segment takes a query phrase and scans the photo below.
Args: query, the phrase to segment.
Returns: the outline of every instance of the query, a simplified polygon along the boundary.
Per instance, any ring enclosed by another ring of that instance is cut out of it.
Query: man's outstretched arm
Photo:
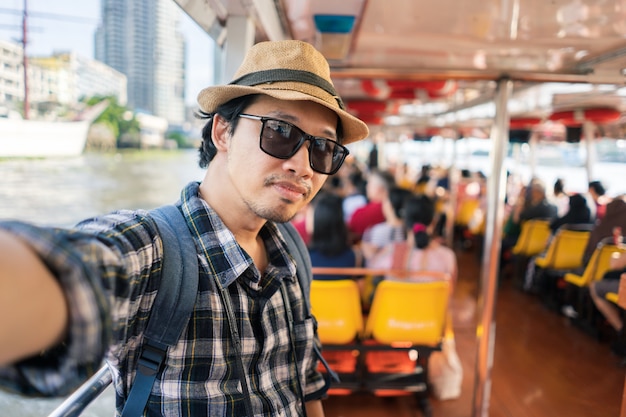
[[[24,241],[4,231],[0,231],[0,365],[7,364],[34,355],[59,343],[64,335],[68,320],[68,311],[66,301],[59,284],[55,278],[36,254]]]

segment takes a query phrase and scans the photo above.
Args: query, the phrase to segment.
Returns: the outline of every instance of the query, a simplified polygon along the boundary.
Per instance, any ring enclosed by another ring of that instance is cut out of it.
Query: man
[[[382,205],[384,200],[387,196],[390,188],[395,185],[395,179],[391,173],[377,169],[368,172],[366,187],[366,196],[369,203],[355,210],[349,220],[348,225],[352,238],[355,242],[359,242],[367,229],[375,225],[385,221]]]
[[[328,62],[311,45],[297,41],[263,42],[252,47],[230,85],[205,88],[198,96],[199,105],[208,122],[203,131],[199,165],[207,168],[203,182],[189,184],[182,192],[178,206],[194,236],[199,264],[199,288],[192,316],[177,345],[171,351],[152,388],[145,414],[152,416],[243,416],[251,406],[254,416],[294,416],[304,414],[303,401],[308,416],[323,416],[321,401],[325,384],[317,369],[313,345],[318,342],[312,317],[307,317],[293,259],[287,251],[285,241],[274,223],[288,221],[320,190],[328,175],[337,171],[348,152],[344,145],[368,136],[367,125],[347,113],[330,80]],[[0,383],[30,394],[65,395],[98,367],[104,356],[113,368],[118,411],[122,409],[132,383],[143,335],[157,289],[163,255],[162,242],[154,223],[146,211],[121,211],[82,222],[72,230],[45,229],[22,223],[0,223],[0,365]],[[236,319],[238,340],[230,335],[224,302],[216,289],[226,286]],[[242,355],[234,354],[238,344]]]

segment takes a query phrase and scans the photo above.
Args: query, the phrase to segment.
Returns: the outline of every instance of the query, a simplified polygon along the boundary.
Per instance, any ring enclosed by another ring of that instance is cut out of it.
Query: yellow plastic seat
[[[535,259],[535,266],[545,269],[563,270],[564,269],[574,269],[582,266],[582,259],[589,238],[590,232],[577,230],[560,229],[552,239],[549,244],[545,254]]]
[[[618,304],[618,297],[619,299],[618,293],[610,292],[608,292],[605,296],[606,299],[611,302],[615,304]]]
[[[573,273],[565,273],[564,280],[568,283],[581,288],[587,286],[592,282],[601,279],[606,272],[608,271],[612,254],[616,252],[622,253],[626,252],[626,248],[617,246],[612,244],[606,244],[601,242],[597,246],[588,262],[582,275],[580,275]]]
[[[551,234],[551,231],[549,225],[549,221],[545,220],[531,219],[522,223],[521,227],[521,231],[515,246],[511,249],[513,254],[519,256],[523,256],[529,258],[539,254],[544,251]]]
[[[456,214],[455,221],[455,225],[460,226],[467,227],[470,223],[474,217],[475,213],[479,208],[480,201],[475,198],[467,198],[460,203]]]
[[[346,344],[354,341],[363,330],[363,320],[359,287],[355,281],[347,279],[330,281],[312,280],[311,285],[311,311],[318,323],[318,334],[322,344]]]
[[[449,298],[449,282],[442,280],[427,282],[401,282],[384,280],[377,287],[368,318],[366,324],[364,338],[371,338],[379,343],[388,345],[405,344],[436,346],[441,342],[445,328],[446,315]]]

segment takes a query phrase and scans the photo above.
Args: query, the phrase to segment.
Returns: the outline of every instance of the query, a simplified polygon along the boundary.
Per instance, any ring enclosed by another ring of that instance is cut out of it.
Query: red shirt
[[[302,238],[306,246],[307,245],[308,245],[310,238],[310,237],[306,231],[305,219],[304,216],[301,219],[293,221],[292,222],[293,225],[298,232]]]
[[[384,222],[385,219],[382,208],[382,202],[371,202],[354,211],[354,212],[349,221],[348,226],[351,232],[360,239],[366,229],[376,224]]]

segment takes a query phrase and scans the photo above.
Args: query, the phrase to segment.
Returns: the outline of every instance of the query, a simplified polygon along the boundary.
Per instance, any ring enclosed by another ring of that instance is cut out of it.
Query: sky
[[[94,58],[94,34],[99,22],[100,14],[100,0],[28,0],[28,10],[32,14],[28,21],[27,51],[28,55],[49,55],[56,51],[71,51],[88,58]],[[211,84],[213,80],[212,51],[214,41],[182,11],[180,30],[187,42],[186,81],[186,101],[188,105],[196,105],[196,96],[201,89]],[[0,40],[21,42],[22,13],[24,0],[1,0],[0,5]],[[63,15],[67,18],[61,19],[53,15]]]

